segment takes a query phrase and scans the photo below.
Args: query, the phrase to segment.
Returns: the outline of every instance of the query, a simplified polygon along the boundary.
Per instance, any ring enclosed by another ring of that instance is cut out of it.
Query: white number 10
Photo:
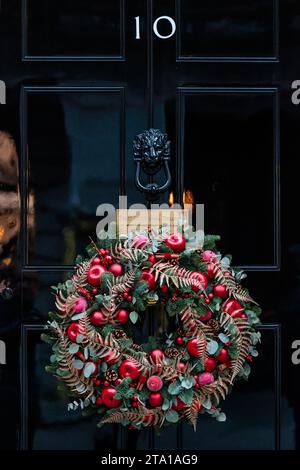
[[[175,34],[176,30],[176,24],[173,18],[172,18],[168,16],[160,16],[154,21],[153,26],[153,30],[156,36],[160,38],[161,39],[168,39],[172,37]],[[167,35],[163,35],[159,33],[158,28],[159,23],[161,20],[165,20],[169,22],[171,25],[171,32]],[[136,27],[136,39],[141,39],[140,32],[140,16],[136,16],[138,17],[135,17]]]

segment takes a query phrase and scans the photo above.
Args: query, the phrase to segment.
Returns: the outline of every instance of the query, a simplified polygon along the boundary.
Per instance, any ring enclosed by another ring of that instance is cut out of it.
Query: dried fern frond
[[[55,304],[58,310],[62,313],[61,317],[64,317],[72,315],[73,313],[74,306],[80,295],[76,294],[69,294],[66,298],[65,296],[60,289],[57,294],[55,300]]]
[[[144,426],[161,426],[164,422],[165,418],[165,414],[160,408],[148,409],[142,406],[134,410],[117,410],[102,418],[99,424],[100,425],[111,423],[113,424],[122,423],[122,421],[127,420],[134,425],[144,424]]]
[[[225,399],[229,392],[229,385],[231,384],[231,380],[229,378],[220,376],[212,383],[204,386],[199,389],[196,394],[202,402],[205,398],[209,397],[214,396],[215,399],[217,404],[222,400],[220,399]]]
[[[182,268],[169,262],[163,261],[159,261],[152,266],[151,271],[155,273],[155,278],[157,282],[158,278],[160,286],[166,283],[168,286],[172,283],[178,288],[190,287],[193,286],[197,287],[200,291],[204,291],[202,283],[197,279],[197,273],[184,268]]]
[[[69,347],[71,343],[66,339],[60,327],[54,322],[52,325],[52,328],[58,338],[58,349],[57,358],[60,370],[65,374],[62,376],[58,376],[59,379],[65,382],[68,387],[70,388],[71,392],[82,395],[86,398],[92,397],[94,390],[93,385],[90,379],[84,377],[83,371],[80,371],[75,368],[73,364],[74,357],[69,351]]]
[[[74,286],[78,289],[78,287],[85,287],[87,284],[87,278],[88,270],[90,269],[92,260],[86,260],[80,263],[79,263],[76,269],[76,274],[72,278]]]
[[[126,242],[121,242],[117,243],[114,249],[114,255],[115,259],[118,263],[121,259],[126,259],[130,261],[134,264],[138,265],[140,264],[147,259],[147,255],[143,250],[129,246],[129,240],[124,241]]]
[[[110,295],[118,295],[123,293],[126,292],[126,289],[131,289],[135,283],[136,277],[137,268],[130,269],[125,275],[121,276],[115,277],[110,281],[108,282],[108,286],[110,291]]]
[[[197,397],[193,399],[191,405],[187,405],[184,407],[183,412],[184,416],[187,420],[193,427],[194,431],[196,431],[197,427],[197,423],[199,411],[201,407],[201,400],[198,395]]]
[[[219,259],[215,258],[210,261],[213,265],[214,276],[216,281],[221,284],[225,285],[230,295],[237,300],[247,303],[253,303],[258,305],[248,293],[247,289],[243,288],[237,283],[232,275],[228,275],[228,269],[224,267]],[[226,271],[226,276],[225,274]]]
[[[232,372],[231,377],[231,384],[243,367],[243,365],[249,353],[251,329],[249,324],[247,320],[242,318],[234,318],[227,313],[223,311],[220,317],[220,321],[227,334],[232,337],[231,331],[233,325],[236,329],[236,334],[234,340],[236,344],[237,350],[237,357],[231,360],[231,368]]]

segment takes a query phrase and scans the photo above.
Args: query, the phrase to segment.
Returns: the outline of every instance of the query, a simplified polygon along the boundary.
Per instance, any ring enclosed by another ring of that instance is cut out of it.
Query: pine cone
[[[179,351],[175,348],[170,347],[165,350],[165,356],[171,359],[175,359],[179,355]]]
[[[218,322],[215,320],[209,320],[207,323],[208,326],[212,328],[215,332],[218,332],[220,330],[220,326]]]
[[[112,334],[113,334],[113,336],[117,339],[126,338],[127,336],[124,330],[120,329],[115,329],[117,330],[114,330]]]
[[[118,373],[114,370],[107,370],[104,374],[106,380],[110,382],[114,382],[118,377]]]
[[[141,351],[142,351],[142,349],[140,345],[136,344],[132,344],[131,346],[131,350],[132,349],[138,352]]]

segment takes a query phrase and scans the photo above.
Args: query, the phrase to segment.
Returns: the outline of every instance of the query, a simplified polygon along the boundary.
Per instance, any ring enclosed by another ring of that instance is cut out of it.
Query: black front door
[[[298,314],[299,240],[297,213],[297,107],[292,101],[291,83],[297,79],[300,31],[298,26],[299,8],[295,0],[285,1],[279,11],[279,0],[237,0],[201,2],[194,0],[109,0],[1,0],[0,5],[1,63],[0,78],[6,86],[6,104],[0,104],[0,282],[9,283],[13,298],[1,298],[0,339],[6,347],[6,363],[0,366],[0,411],[1,447],[13,449],[89,449],[109,447],[140,449],[257,449],[296,448],[299,423],[297,368],[290,360],[291,342],[297,339]],[[133,183],[134,169],[131,144],[134,136],[150,126],[166,130],[172,142],[172,192],[179,203],[187,193],[193,202],[205,204],[205,231],[222,235],[221,251],[233,253],[234,262],[248,271],[248,287],[263,307],[262,346],[249,383],[238,385],[224,406],[229,419],[224,424],[203,418],[196,433],[186,426],[166,431],[158,438],[151,432],[131,433],[112,426],[97,430],[92,419],[68,412],[65,399],[56,389],[56,380],[43,371],[50,351],[39,339],[48,314],[53,305],[50,286],[59,282],[72,267],[76,253],[82,251],[95,231],[97,205],[106,202],[117,205],[119,194],[127,195],[129,204],[143,201]],[[285,355],[282,347],[280,323],[283,333]]]

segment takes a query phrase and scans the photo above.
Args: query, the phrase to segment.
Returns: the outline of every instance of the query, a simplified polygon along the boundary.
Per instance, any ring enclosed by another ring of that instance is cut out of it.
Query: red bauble
[[[78,322],[74,322],[70,324],[67,330],[67,334],[70,340],[76,343],[77,337],[80,333],[80,326]]]
[[[115,319],[116,320],[120,323],[123,324],[127,323],[127,322],[129,318],[129,312],[125,309],[119,309],[116,314]]]
[[[96,405],[100,406],[101,405],[103,404],[103,401],[101,397],[100,396],[96,398]]]
[[[209,357],[205,359],[204,364],[205,371],[210,372],[211,372],[216,368],[217,364],[216,360],[214,358],[210,357]]]
[[[149,240],[147,236],[143,235],[138,235],[134,237],[132,246],[139,249],[143,249],[149,242]]]
[[[200,272],[196,272],[191,276],[192,280],[193,278],[200,282],[201,285],[203,289],[206,289],[208,282],[207,278],[204,274]],[[194,292],[198,292],[200,288],[198,286],[194,285],[191,286],[191,287]]]
[[[80,297],[75,301],[73,309],[74,313],[81,313],[87,309],[88,304],[85,298],[81,297]]]
[[[215,295],[224,299],[226,299],[227,298],[229,294],[227,289],[226,286],[219,284],[215,286],[214,287],[214,293]]]
[[[93,312],[90,318],[91,323],[95,326],[100,326],[106,324],[106,322],[105,317],[101,311],[97,311]]]
[[[115,263],[111,265],[108,270],[116,277],[121,276],[123,274],[124,270],[122,265],[118,263]]]
[[[216,357],[216,358],[219,362],[224,363],[228,361],[229,360],[229,356],[228,351],[224,348],[222,348]]]
[[[163,401],[163,399],[161,393],[151,393],[149,397],[149,402],[150,406],[154,407],[158,407],[162,405]]]
[[[154,274],[147,270],[143,270],[142,273],[142,279],[147,282],[149,291],[150,290],[154,290],[156,286],[156,283]]]
[[[186,364],[182,362],[179,362],[178,366],[180,371],[180,372],[184,372]]]
[[[92,261],[91,264],[93,265],[97,265],[101,264],[101,261],[99,257],[95,257]]]
[[[203,386],[208,385],[214,382],[214,376],[209,372],[204,372],[200,374],[198,379],[199,385]]]
[[[223,306],[223,310],[234,317],[240,317],[243,311],[243,307],[242,306],[237,300],[233,299],[230,299],[226,301]]]
[[[129,377],[133,380],[137,379],[140,374],[138,366],[132,361],[130,360],[124,360],[121,364],[119,368],[119,375],[123,378]]]
[[[202,258],[204,261],[209,262],[211,260],[216,258],[216,254],[213,251],[209,250],[205,250],[202,254]]]
[[[154,376],[150,376],[147,381],[147,388],[152,392],[156,392],[162,389],[163,385],[163,381],[162,380],[159,376],[153,375]]]
[[[170,234],[169,236],[164,239],[165,244],[176,253],[180,253],[185,250],[186,244],[186,240],[183,235],[179,234]]]
[[[164,355],[163,351],[159,349],[155,349],[150,352],[150,356],[152,359],[152,360],[156,362],[157,361],[161,361],[163,359]]]
[[[103,403],[103,404],[109,408],[115,408],[119,406],[123,402],[121,401],[123,400],[114,398],[117,392],[115,388],[111,387],[106,387],[108,388],[103,389],[101,396]]]
[[[210,279],[214,278],[214,265],[212,263],[208,263],[207,268],[207,277]]]
[[[201,353],[199,349],[199,342],[198,338],[194,338],[187,343],[187,350],[190,356],[193,357],[200,357],[201,355]]]
[[[148,262],[151,262],[149,263],[154,264],[156,261],[155,255],[154,254],[150,254],[148,257]]]
[[[99,286],[101,281],[101,278],[104,272],[106,272],[106,268],[104,266],[98,265],[95,265],[91,266],[88,272],[87,277],[88,283],[94,286]]]

